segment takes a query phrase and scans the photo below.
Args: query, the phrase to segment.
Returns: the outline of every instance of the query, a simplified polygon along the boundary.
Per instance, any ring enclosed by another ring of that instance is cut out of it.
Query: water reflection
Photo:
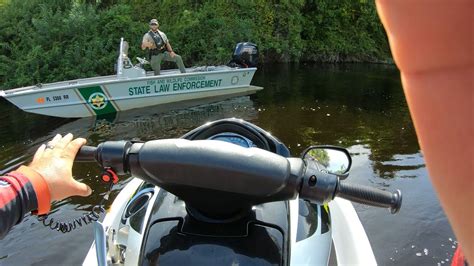
[[[288,65],[280,68],[266,67],[257,77],[257,81],[264,82],[261,86],[272,87],[257,94],[256,102],[262,111],[259,115],[259,120],[261,127],[269,130],[285,142],[295,155],[308,146],[318,144],[327,144],[346,147],[362,143],[369,146],[371,151],[369,159],[374,162],[390,161],[397,154],[412,154],[420,152],[416,136],[401,87],[398,71],[393,66],[375,66],[371,65],[343,66],[312,65],[305,67]],[[376,162],[373,166],[374,173],[380,173],[382,178],[393,178],[396,168],[390,169]]]
[[[108,119],[95,119],[93,124],[90,126],[67,124],[67,129],[63,127],[59,128],[58,131],[76,130],[80,128],[84,129],[88,132],[78,132],[81,134],[85,133],[90,141],[95,144],[103,141],[110,140],[128,139],[139,140],[147,140],[178,137],[190,130],[207,122],[228,117],[239,117],[251,121],[257,118],[257,113],[249,96],[244,96],[223,101],[207,103],[195,102],[200,105],[182,109],[178,109],[174,110],[164,109],[160,106],[133,110],[129,112],[118,113],[117,117],[112,120]],[[85,123],[82,121],[76,121],[80,124]]]
[[[391,65],[359,65],[266,65],[256,73],[253,84],[266,88],[251,97],[235,98],[231,100],[197,106],[178,106],[172,110],[154,107],[122,113],[117,116],[104,119],[81,119],[77,120],[46,117],[22,112],[0,98],[0,149],[0,168],[7,170],[30,159],[37,147],[58,133],[72,132],[77,136],[86,137],[92,146],[106,140],[135,139],[145,140],[176,137],[208,121],[229,117],[238,117],[250,121],[267,130],[288,145],[293,155],[298,156],[309,145],[334,145],[348,148],[353,160],[348,181],[387,189],[398,188],[404,192],[404,204],[398,216],[388,215],[386,210],[356,205],[358,213],[371,241],[378,263],[382,265],[397,264],[405,265],[420,264],[434,264],[452,256],[455,239],[430,183],[401,87],[398,71]],[[25,222],[17,226],[5,239],[0,241],[0,264],[28,265],[33,264],[80,264],[92,240],[92,227],[87,227],[67,235],[51,232],[39,225],[33,217],[27,216]],[[98,180],[99,170],[95,164],[83,164],[74,165],[74,174],[95,189],[92,197],[86,198],[77,197],[56,203],[54,216],[65,220],[76,217],[99,201],[106,189]],[[127,180],[122,180],[113,193],[118,192]],[[425,255],[424,248],[430,251]]]

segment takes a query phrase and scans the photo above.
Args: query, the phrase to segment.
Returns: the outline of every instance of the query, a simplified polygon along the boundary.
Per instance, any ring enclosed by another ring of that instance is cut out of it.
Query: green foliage
[[[306,157],[317,161],[322,165],[327,168],[329,165],[329,163],[330,159],[327,151],[323,149],[312,149],[307,152]]]
[[[376,13],[375,5],[373,1],[361,1],[345,0],[335,1],[325,0],[323,1],[308,1],[304,8],[305,20],[304,30],[302,33],[303,38],[308,41],[305,42],[307,54],[306,60],[311,61],[337,62],[344,61],[374,61],[386,58],[388,57],[388,45],[384,31]]]
[[[323,61],[328,62],[353,61],[382,61],[390,57],[385,34],[377,16],[373,1],[329,0],[223,0],[219,1],[151,0],[31,0],[0,0],[0,88],[9,88],[62,80],[113,74],[120,37],[124,37],[129,43],[131,57],[147,55],[140,48],[142,36],[148,29],[147,23],[152,17],[160,20],[160,29],[166,33],[173,47],[183,58],[186,65],[223,64],[228,61],[236,43],[242,41],[251,41],[259,46],[262,63],[269,62]]]
[[[0,25],[2,32],[0,39],[0,73],[1,87],[7,88],[100,75],[112,74],[117,55],[117,49],[120,37],[131,38],[136,38],[137,34],[129,34],[142,31],[142,23],[134,22],[131,17],[131,8],[125,5],[115,5],[103,11],[99,11],[96,6],[75,1],[26,1],[13,0],[1,10],[1,17],[6,19],[0,19]],[[139,48],[133,48],[130,53],[137,54]]]

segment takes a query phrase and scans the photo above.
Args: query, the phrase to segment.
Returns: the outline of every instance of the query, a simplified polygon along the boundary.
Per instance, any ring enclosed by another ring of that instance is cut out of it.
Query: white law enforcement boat
[[[46,84],[41,84],[4,91],[0,91],[0,95],[24,111],[43,115],[72,118],[79,117],[98,116],[115,112],[155,105],[173,103],[213,97],[231,97],[253,93],[264,88],[249,85],[256,70],[255,65],[258,55],[257,46],[251,43],[240,43],[236,46],[231,64],[226,66],[211,66],[187,68],[185,73],[181,73],[177,70],[164,70],[160,76],[155,76],[152,71],[146,72],[143,67],[148,62],[144,59],[136,57],[140,64],[134,66],[128,56],[128,45],[122,38],[120,44],[120,52],[117,62],[117,75],[104,76],[72,80]]]

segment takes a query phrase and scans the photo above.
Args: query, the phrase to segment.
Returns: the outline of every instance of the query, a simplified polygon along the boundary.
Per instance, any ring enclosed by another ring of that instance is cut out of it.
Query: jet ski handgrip
[[[339,197],[344,198],[348,200],[372,206],[390,208],[392,215],[398,212],[401,206],[402,200],[402,196],[400,190],[396,190],[395,192],[384,191],[379,189],[374,188],[356,184],[351,184],[339,181],[336,191],[335,195]]]
[[[101,143],[96,147],[88,146],[82,146],[76,156],[75,159],[76,162],[96,162],[104,168],[112,168],[116,173],[120,175],[124,174],[128,172],[127,163],[127,158],[129,150],[133,144],[131,141],[108,141]]]
[[[97,147],[89,146],[82,146],[76,156],[75,159],[76,162],[95,162],[96,160],[96,155]]]

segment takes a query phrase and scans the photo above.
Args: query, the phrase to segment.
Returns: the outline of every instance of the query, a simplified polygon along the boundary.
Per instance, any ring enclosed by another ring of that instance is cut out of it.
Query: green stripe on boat
[[[78,90],[89,106],[95,113],[96,115],[100,115],[110,113],[116,112],[117,111],[112,104],[109,99],[104,92],[101,86],[96,86],[92,87],[79,88]]]

